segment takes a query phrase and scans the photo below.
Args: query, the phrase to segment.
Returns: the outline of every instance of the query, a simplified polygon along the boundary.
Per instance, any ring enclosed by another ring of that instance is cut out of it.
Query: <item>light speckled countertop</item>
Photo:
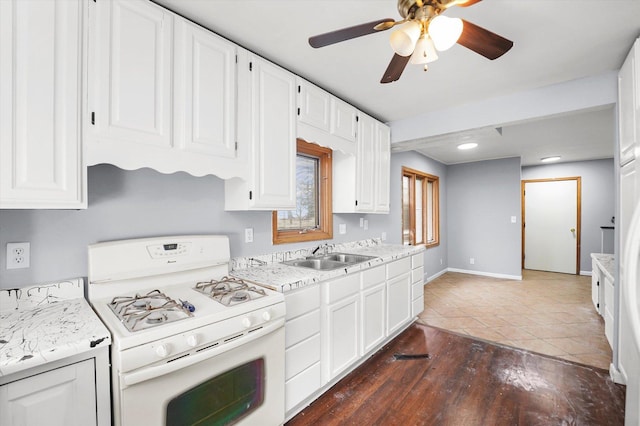
[[[308,253],[296,252],[297,256],[293,255],[288,251],[267,256],[255,257],[262,262],[267,262],[264,266],[246,267],[247,259],[235,259],[234,264],[245,266],[241,268],[234,268],[230,275],[249,281],[254,282],[277,291],[285,292],[344,275],[362,270],[394,260],[425,251],[424,246],[411,246],[382,244],[377,240],[366,240],[360,242],[329,246],[329,252],[341,252],[373,256],[377,258],[368,261],[343,268],[328,271],[324,271],[292,266],[280,263],[283,260],[289,260],[297,258],[304,258]]]
[[[5,376],[30,368],[89,351],[96,347],[107,346],[111,344],[110,334],[83,297],[83,279],[75,279],[68,281],[19,289],[0,289],[0,376]]]
[[[601,267],[601,268],[613,284],[615,280],[614,276],[615,274],[615,258],[613,254],[591,253],[592,259],[596,261]]]

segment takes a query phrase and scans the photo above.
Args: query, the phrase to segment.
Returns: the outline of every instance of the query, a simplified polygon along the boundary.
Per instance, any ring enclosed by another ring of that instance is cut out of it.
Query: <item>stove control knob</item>
[[[167,356],[169,353],[168,345],[162,344],[156,348],[156,353],[159,357],[163,358]]]
[[[196,347],[198,343],[198,340],[196,335],[189,335],[186,340],[188,346],[192,347]]]
[[[272,317],[270,312],[268,311],[266,311],[262,313],[262,317],[264,320],[265,321],[270,321]]]
[[[242,319],[242,325],[247,328],[249,328],[252,324],[250,318],[246,317]]]

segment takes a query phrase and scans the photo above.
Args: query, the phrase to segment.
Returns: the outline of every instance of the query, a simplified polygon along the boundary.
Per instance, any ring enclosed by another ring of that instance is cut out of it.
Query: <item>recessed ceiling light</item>
[[[559,156],[550,156],[552,157],[547,157],[541,158],[541,162],[546,163],[550,162],[554,162],[559,160],[562,158]]]
[[[479,144],[473,142],[471,143],[465,143],[457,146],[458,149],[461,150],[467,150],[472,149],[477,147],[478,145]]]

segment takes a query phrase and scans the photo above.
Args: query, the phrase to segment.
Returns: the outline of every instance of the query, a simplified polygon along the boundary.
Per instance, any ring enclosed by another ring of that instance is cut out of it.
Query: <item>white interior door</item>
[[[525,181],[524,206],[524,268],[538,270],[575,274],[577,273],[577,261],[579,242],[579,178],[568,180],[540,181]]]

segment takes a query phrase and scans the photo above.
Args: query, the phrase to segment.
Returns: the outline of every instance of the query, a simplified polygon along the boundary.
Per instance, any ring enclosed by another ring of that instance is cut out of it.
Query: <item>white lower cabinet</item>
[[[87,360],[22,379],[0,386],[0,424],[5,425],[38,426],[84,426],[97,424],[96,409],[95,369],[93,360]]]
[[[604,287],[602,279],[602,275],[595,261],[592,264],[592,280],[591,296],[593,304],[597,312],[601,315],[603,315],[603,310],[602,310],[600,301],[604,299],[602,292]]]
[[[614,315],[614,286],[613,281],[606,277],[604,279],[604,306],[603,315],[605,323],[605,335],[610,345],[613,346]]]
[[[411,292],[411,298],[412,302],[411,315],[415,317],[421,313],[424,309],[424,266],[423,268],[424,259],[423,252],[412,256],[411,261],[412,265],[411,276],[412,287]]]
[[[323,303],[322,307],[323,317],[322,331],[323,341],[323,355],[322,359],[323,371],[323,383],[326,383],[344,371],[359,359],[360,323],[359,319],[360,301],[360,274],[353,274],[340,278],[322,283],[322,297]]]
[[[377,267],[366,270],[361,273],[361,315],[362,319],[361,324],[362,334],[360,356],[365,355],[384,341],[386,334],[386,291],[385,266],[382,265]]]
[[[321,354],[320,325],[320,286],[317,285],[290,292],[285,294],[286,310],[285,347],[285,408],[288,413],[321,387],[321,366],[320,362]]]
[[[391,335],[400,329],[410,320],[411,316],[411,259],[407,257],[387,264],[387,313],[387,335]]]

